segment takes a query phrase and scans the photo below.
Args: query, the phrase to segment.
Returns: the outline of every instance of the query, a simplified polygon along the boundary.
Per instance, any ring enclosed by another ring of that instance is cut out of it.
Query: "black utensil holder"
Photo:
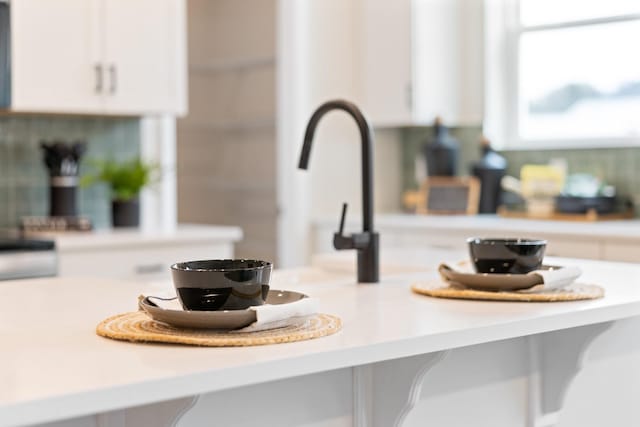
[[[76,203],[78,178],[74,176],[53,176],[50,180],[50,216],[54,217],[65,216],[73,217],[77,215]]]

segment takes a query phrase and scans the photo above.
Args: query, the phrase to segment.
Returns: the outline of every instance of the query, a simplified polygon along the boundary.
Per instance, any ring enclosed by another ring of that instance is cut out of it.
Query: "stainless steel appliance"
[[[19,279],[41,277],[50,277],[57,275],[57,255],[54,242],[46,240],[16,239],[0,239],[0,280]]]

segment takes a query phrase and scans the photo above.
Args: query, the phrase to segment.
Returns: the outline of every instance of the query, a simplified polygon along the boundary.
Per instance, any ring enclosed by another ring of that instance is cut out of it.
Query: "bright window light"
[[[640,21],[628,21],[527,32],[521,34],[519,50],[519,137],[525,140],[624,137],[640,137],[640,55],[636,54],[637,44],[640,39]]]
[[[486,3],[487,13],[486,79],[487,85],[484,129],[504,148],[523,149],[576,147],[640,146],[640,53],[637,46],[640,41],[640,0],[502,0]]]

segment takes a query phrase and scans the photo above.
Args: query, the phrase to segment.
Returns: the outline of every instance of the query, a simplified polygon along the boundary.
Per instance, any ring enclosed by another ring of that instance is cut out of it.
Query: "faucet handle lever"
[[[346,215],[348,203],[347,205],[346,201],[344,204],[343,202],[341,217],[339,229],[338,233],[339,235],[343,235],[344,228]]]
[[[354,236],[344,236],[344,229],[347,207],[347,203],[343,203],[339,229],[334,235],[334,248],[339,250],[342,249],[355,249]]]

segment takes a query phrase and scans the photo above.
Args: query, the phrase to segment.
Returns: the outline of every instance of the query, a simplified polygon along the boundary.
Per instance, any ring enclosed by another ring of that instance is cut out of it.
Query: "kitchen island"
[[[604,299],[558,303],[513,303],[435,299],[411,293],[411,282],[436,278],[434,270],[384,273],[380,285],[356,285],[351,273],[311,268],[275,271],[272,288],[297,290],[318,298],[322,312],[342,317],[343,331],[327,337],[294,343],[241,348],[207,348],[114,341],[95,335],[95,326],[108,316],[137,309],[137,296],[165,291],[168,285],[88,278],[55,278],[0,282],[0,337],[2,356],[0,367],[0,426],[39,424],[84,426],[239,425],[317,426],[470,425],[497,426],[594,425],[603,415],[613,426],[637,425],[640,417],[634,404],[624,404],[626,412],[602,414],[607,397],[613,395],[607,378],[593,376],[591,384],[579,386],[581,367],[611,365],[625,373],[614,377],[618,403],[631,403],[624,391],[640,389],[640,342],[638,331],[640,311],[640,266],[620,263],[558,259],[556,263],[580,265],[584,272],[580,281],[602,285],[607,293]],[[574,418],[563,418],[564,407],[574,405],[573,398],[587,394],[593,404],[568,412]],[[595,361],[585,357],[594,346]]]
[[[376,215],[376,227],[381,236],[380,243],[383,248],[402,249],[433,247],[460,250],[466,250],[466,237],[529,237],[545,239],[548,243],[546,254],[553,256],[629,262],[640,262],[640,254],[636,249],[640,243],[640,220],[634,219],[599,221],[571,221],[506,218],[491,214],[469,215],[426,215],[397,213]],[[318,218],[313,221],[314,237],[314,253],[331,251],[332,236],[336,228],[336,217]],[[347,221],[345,228],[349,230],[357,230],[359,225],[358,221]]]

